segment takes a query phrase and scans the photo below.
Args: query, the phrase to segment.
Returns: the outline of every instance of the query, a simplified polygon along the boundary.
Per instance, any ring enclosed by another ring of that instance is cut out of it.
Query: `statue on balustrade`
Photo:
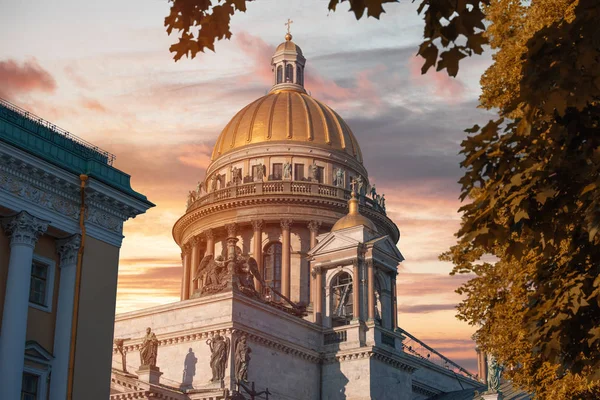
[[[236,381],[241,382],[248,382],[248,365],[249,365],[251,349],[248,347],[246,334],[242,334],[236,343],[235,350],[235,375]]]
[[[365,196],[366,192],[365,182],[364,181],[362,176],[360,175],[359,174],[356,178],[357,188],[357,194],[360,196]]]
[[[204,189],[204,183],[202,181],[198,181],[197,184],[196,190],[196,194],[197,198],[199,198],[201,194]]]
[[[382,194],[379,202],[382,210],[384,212],[386,211],[385,198],[385,194]]]
[[[344,172],[342,168],[336,168],[334,171],[333,184],[334,186],[339,187],[344,187]]]
[[[217,190],[217,174],[213,174],[211,178],[211,191],[213,192]]]
[[[210,362],[210,366],[212,370],[212,375],[211,382],[219,382],[224,379],[227,362],[229,354],[230,344],[230,338],[224,337],[217,333],[212,339],[208,339],[205,343],[209,346],[211,353]]]
[[[292,173],[292,164],[288,161],[286,161],[283,166],[283,179],[291,179]]]
[[[319,170],[317,165],[315,161],[313,161],[313,162],[310,166],[310,176],[312,181],[317,182],[318,182],[319,178]]]
[[[375,200],[377,194],[375,184],[372,184],[370,191],[370,193],[372,197],[373,200]]]
[[[189,191],[188,197],[187,200],[187,208],[188,208],[194,203],[197,198],[197,195],[195,191]]]
[[[257,165],[256,172],[255,181],[261,182],[263,181],[266,174],[266,168],[264,164],[260,163],[258,164]]]
[[[141,366],[145,366],[156,367],[157,357],[158,341],[155,334],[152,332],[150,326],[146,330],[146,334],[140,347],[140,358]]]
[[[231,169],[231,182],[236,185],[241,183],[242,181],[242,170],[241,168],[233,167]]]

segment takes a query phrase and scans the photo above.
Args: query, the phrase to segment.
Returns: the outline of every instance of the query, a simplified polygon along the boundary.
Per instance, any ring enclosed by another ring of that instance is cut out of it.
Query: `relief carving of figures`
[[[217,333],[212,339],[208,339],[206,343],[209,347],[211,352],[210,365],[212,372],[211,382],[218,382],[224,379],[227,361],[229,355],[230,343],[230,338],[224,337]]]
[[[290,162],[286,161],[283,166],[283,179],[291,179],[292,171],[292,166]]]
[[[247,340],[247,336],[244,333],[238,340],[235,347],[235,375],[236,381],[240,382],[248,382],[248,365],[249,365],[251,349],[248,347]]]
[[[212,254],[204,256],[195,272],[193,279],[195,281],[199,280],[199,284],[196,285],[200,288],[201,294],[208,294],[217,293],[223,290],[226,286],[229,279],[229,275],[227,270],[227,266],[223,256],[219,255],[216,259]]]
[[[310,166],[310,176],[312,181],[318,181],[318,171],[319,173],[318,167],[315,161],[313,161],[313,162]]]
[[[487,393],[499,393],[500,387],[500,383],[503,367],[499,365],[495,357],[491,355],[488,355],[488,366],[487,381],[488,389]]]
[[[336,168],[334,171],[333,184],[334,186],[339,187],[344,187],[344,172],[342,168]]]
[[[146,335],[140,348],[140,356],[141,366],[147,366],[156,367],[157,357],[158,341],[154,332],[151,332],[151,328],[148,327],[146,330]]]

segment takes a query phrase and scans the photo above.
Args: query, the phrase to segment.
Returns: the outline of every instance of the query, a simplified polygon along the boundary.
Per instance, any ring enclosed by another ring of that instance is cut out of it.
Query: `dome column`
[[[197,269],[199,264],[199,249],[200,241],[198,237],[194,236],[187,242],[190,247],[190,251],[191,255],[188,257],[190,260],[190,266],[188,272],[188,277],[187,284],[189,288],[188,298],[191,297],[196,289],[199,289],[199,282],[192,279],[193,275]]]
[[[192,276],[193,272],[191,270],[190,245],[186,244],[182,246],[182,253],[181,253],[183,268],[183,274],[181,292],[181,300],[186,300],[190,298],[190,291],[191,285],[189,281],[193,279]]]
[[[285,297],[290,298],[290,287],[291,265],[290,238],[290,229],[292,221],[288,219],[285,219],[280,222],[282,238],[282,273],[281,277],[282,293]]]
[[[368,321],[374,321],[375,315],[375,308],[374,295],[375,297],[374,288],[374,269],[372,260],[367,260],[367,276],[368,294],[367,298],[368,298]]]
[[[263,220],[252,220],[253,234],[253,253],[255,259],[257,263],[260,276],[264,279],[263,271],[262,250],[262,232]],[[258,293],[262,293],[263,288],[260,282],[255,279],[255,286]]]
[[[214,255],[215,251],[214,231],[212,229],[208,229],[204,234],[206,238],[206,244],[207,242],[206,249],[206,255]]]
[[[314,248],[317,244],[317,240],[316,237],[318,233],[321,223],[313,220],[308,223],[308,228],[310,232],[310,249]],[[315,278],[312,273],[309,278],[311,280],[310,285],[310,289],[309,293],[310,299],[309,298],[310,303],[314,303],[315,299],[315,295],[314,294],[316,286]]]

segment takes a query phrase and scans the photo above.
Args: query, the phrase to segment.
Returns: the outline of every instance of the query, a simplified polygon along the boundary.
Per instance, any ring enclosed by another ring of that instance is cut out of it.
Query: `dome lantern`
[[[292,22],[289,18],[287,24],[287,33],[285,36],[285,41],[278,46],[272,58],[271,62],[273,74],[273,86],[270,92],[282,90],[294,90],[305,93],[304,84],[304,69],[306,61],[299,46],[292,42],[292,36],[290,32],[290,26]]]

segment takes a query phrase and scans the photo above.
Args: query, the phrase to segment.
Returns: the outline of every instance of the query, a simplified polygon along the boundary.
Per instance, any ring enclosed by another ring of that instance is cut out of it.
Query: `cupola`
[[[273,74],[273,85],[271,92],[282,90],[294,90],[305,93],[304,84],[304,69],[306,61],[299,46],[292,42],[292,36],[290,32],[290,26],[293,21],[288,19],[287,25],[288,30],[285,36],[285,41],[278,46],[272,58],[271,62]]]

